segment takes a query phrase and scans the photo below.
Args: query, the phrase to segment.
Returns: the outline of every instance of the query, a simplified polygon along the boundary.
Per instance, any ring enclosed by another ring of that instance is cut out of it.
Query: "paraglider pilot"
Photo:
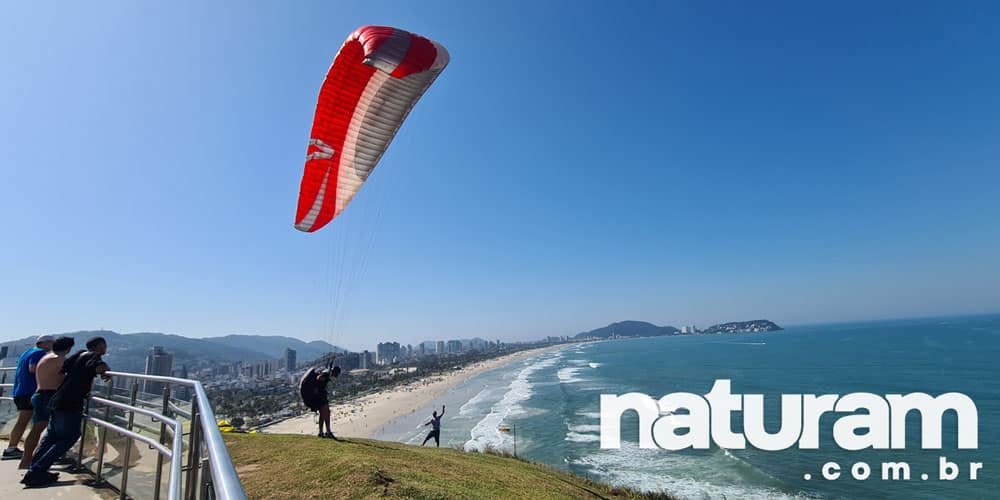
[[[314,367],[309,369],[300,381],[300,394],[304,403],[310,410],[319,414],[319,427],[318,437],[336,439],[330,427],[330,411],[328,395],[328,385],[331,379],[339,376],[342,369],[338,366],[333,366],[333,361],[329,361],[325,369],[318,370]],[[326,429],[324,433],[324,424]]]

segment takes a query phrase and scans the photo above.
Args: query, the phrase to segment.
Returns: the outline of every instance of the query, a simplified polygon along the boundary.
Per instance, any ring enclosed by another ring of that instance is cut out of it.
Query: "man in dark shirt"
[[[332,378],[338,377],[341,371],[340,366],[331,366],[332,362],[323,370],[318,370],[314,367],[307,371],[300,382],[300,394],[304,403],[311,411],[319,413],[319,431],[318,436],[322,438],[335,438],[330,425],[330,412],[327,386]],[[326,433],[322,430],[326,425]]]
[[[442,410],[439,415],[436,411],[432,412],[432,419],[423,425],[432,425],[433,427],[426,437],[421,446],[423,446],[429,439],[434,438],[438,448],[440,445],[440,431],[441,419],[445,412],[445,406],[442,404]]]
[[[50,399],[49,406],[51,410],[50,423],[46,434],[36,451],[34,457],[22,483],[30,487],[44,486],[55,482],[58,474],[50,473],[49,469],[53,463],[67,452],[80,437],[85,399],[89,394],[94,377],[100,374],[105,381],[111,378],[105,374],[109,368],[100,358],[106,353],[107,347],[106,341],[100,337],[95,337],[86,342],[87,350],[79,352],[67,358],[63,366],[64,380]]]

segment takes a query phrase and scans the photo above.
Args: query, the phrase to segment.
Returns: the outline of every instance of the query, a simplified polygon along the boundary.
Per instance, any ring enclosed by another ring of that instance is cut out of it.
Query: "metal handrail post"
[[[200,450],[200,438],[199,412],[200,400],[196,397],[192,398],[191,421],[191,428],[189,437],[188,462],[187,480],[185,486],[185,498],[189,500],[194,500],[197,494],[197,489],[198,483],[197,479]]]
[[[209,495],[210,489],[212,484],[210,468],[208,462],[210,461],[206,458],[201,459],[201,478],[200,499],[204,500],[210,498]]]
[[[162,481],[163,457],[161,454],[157,454],[157,458],[153,498],[155,500],[159,499]],[[164,384],[163,391],[162,414],[167,416],[169,409],[169,402],[170,388],[169,384]],[[161,421],[159,440],[160,444],[165,444],[166,438],[166,432],[167,426],[165,422]],[[179,450],[174,450],[175,453],[179,453]]]
[[[182,496],[182,462],[183,458],[182,454],[183,446],[183,426],[182,422],[178,420],[174,420],[173,427],[173,445],[172,447],[173,453],[171,457],[171,478],[168,484],[168,498],[171,500],[181,500]]]
[[[133,442],[131,437],[126,436],[124,454],[122,457],[122,474],[121,485],[119,495],[119,500],[125,500],[126,496],[126,489],[128,476],[130,453]],[[136,403],[138,390],[138,381],[133,381],[131,388],[129,405],[134,407]],[[135,412],[133,409],[129,414],[127,429],[133,432]]]
[[[75,467],[79,468],[83,467],[84,446],[86,441],[87,419],[83,418],[81,426],[80,443],[77,463]],[[88,396],[84,404],[84,413],[89,417],[90,409],[90,401]]]
[[[98,442],[96,474],[96,482],[99,484],[103,482],[102,474],[103,470],[103,462],[106,444],[107,429],[102,427],[98,430],[99,434]],[[113,384],[108,383],[108,386],[106,395],[109,400],[113,398]],[[106,421],[110,421],[111,406],[105,406],[104,419]]]

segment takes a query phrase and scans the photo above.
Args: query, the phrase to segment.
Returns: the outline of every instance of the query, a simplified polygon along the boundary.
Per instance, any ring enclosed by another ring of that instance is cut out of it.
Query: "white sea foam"
[[[593,432],[600,432],[600,425],[584,424],[580,424],[578,425],[568,425],[567,427],[569,431],[582,433]]]
[[[595,442],[600,441],[600,436],[597,434],[583,433],[571,432],[567,432],[565,439],[566,441],[579,442]]]
[[[591,367],[590,368],[596,369],[603,365],[600,363],[591,362],[587,364]]]
[[[649,491],[663,491],[680,498],[702,499],[707,498],[790,499],[800,499],[809,497],[791,495],[774,487],[761,484],[755,485],[749,480],[745,462],[734,462],[721,453],[717,456],[692,456],[674,453],[663,453],[659,450],[640,450],[635,443],[623,443],[623,448],[615,450],[604,450],[570,461],[572,465],[587,469],[588,474],[596,475],[611,483]],[[759,479],[765,481],[769,479],[765,474]],[[757,471],[750,474],[762,474]]]
[[[592,419],[600,419],[600,413],[598,412],[577,412],[577,415]]]
[[[512,447],[513,440],[509,434],[500,432],[499,428],[506,418],[522,414],[523,410],[522,403],[530,398],[533,393],[532,389],[533,385],[530,380],[531,375],[538,370],[554,366],[561,358],[561,354],[558,353],[533,363],[522,369],[510,384],[502,399],[495,404],[490,412],[471,429],[470,434],[471,438],[464,445],[465,451],[484,451],[488,449],[508,450]]]
[[[577,376],[582,368],[578,367],[568,367],[558,370],[557,377],[561,383],[574,383],[583,381],[583,379]]]
[[[462,405],[459,410],[459,415],[465,416],[475,411],[480,403],[484,402],[488,396],[489,389],[487,386],[475,396]]]

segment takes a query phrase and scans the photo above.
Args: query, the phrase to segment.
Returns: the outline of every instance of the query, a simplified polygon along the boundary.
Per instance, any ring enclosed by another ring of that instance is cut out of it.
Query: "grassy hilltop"
[[[604,498],[627,499],[669,498],[659,494],[642,494],[593,482],[555,469],[515,459],[443,448],[424,448],[396,443],[350,438],[341,441],[325,440],[311,436],[226,434],[225,438],[245,490],[250,498],[407,498],[430,499],[461,498],[527,498],[550,499]]]

